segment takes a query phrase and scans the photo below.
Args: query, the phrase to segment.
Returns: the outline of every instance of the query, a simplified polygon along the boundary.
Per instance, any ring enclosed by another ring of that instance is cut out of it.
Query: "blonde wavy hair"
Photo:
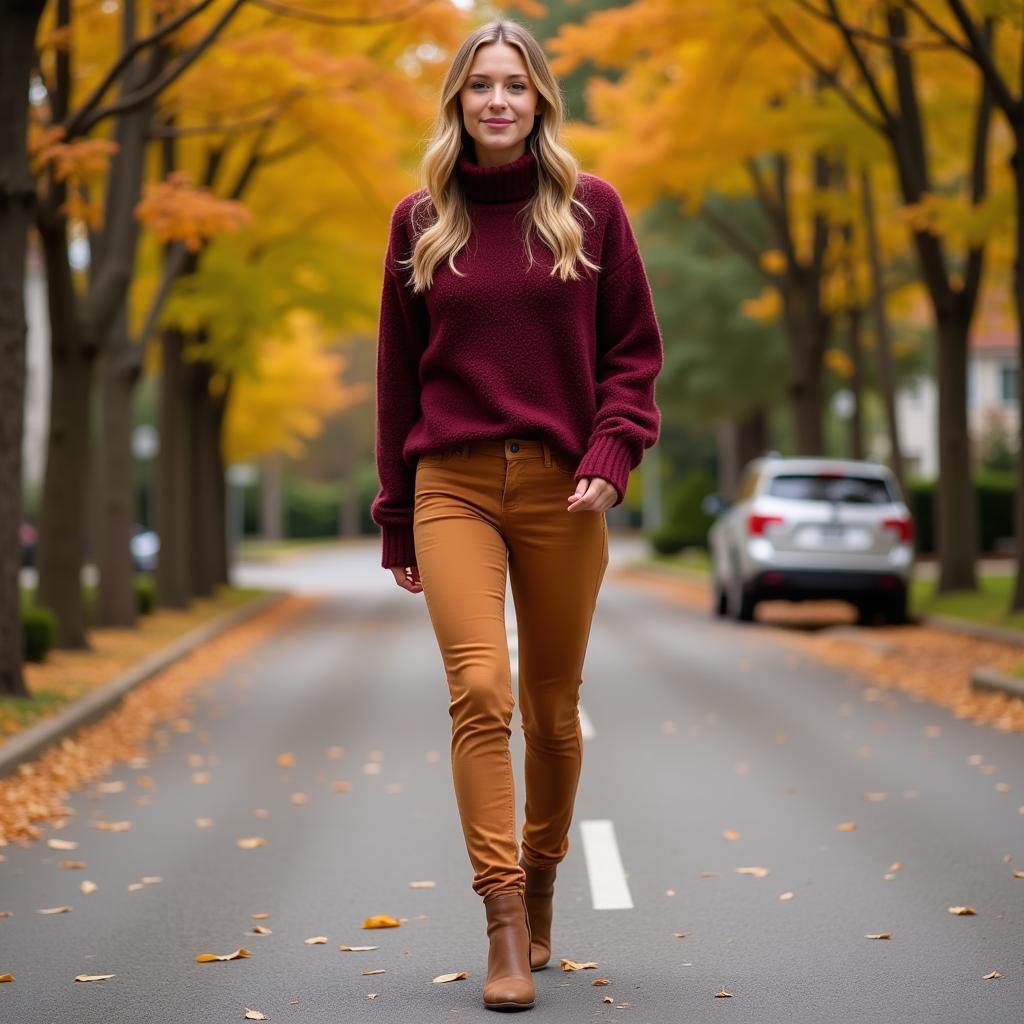
[[[472,141],[463,124],[459,93],[466,80],[476,52],[483,45],[502,42],[518,47],[532,82],[546,102],[526,140],[537,162],[538,186],[532,199],[520,213],[524,246],[531,268],[535,260],[528,241],[532,232],[555,257],[551,274],[559,274],[562,280],[578,280],[577,262],[595,271],[602,269],[583,252],[583,228],[572,212],[577,206],[593,221],[591,211],[574,195],[580,171],[576,157],[558,141],[565,113],[561,93],[542,47],[525,27],[506,18],[484,24],[467,36],[453,58],[442,87],[439,108],[420,167],[420,179],[426,191],[411,206],[411,220],[416,238],[410,258],[397,262],[412,271],[409,283],[417,293],[430,288],[437,265],[445,258],[453,273],[464,277],[454,266],[454,257],[469,241],[472,226],[465,195],[454,169],[462,147]],[[422,230],[416,228],[420,211],[427,211]],[[431,204],[436,215],[430,220]]]

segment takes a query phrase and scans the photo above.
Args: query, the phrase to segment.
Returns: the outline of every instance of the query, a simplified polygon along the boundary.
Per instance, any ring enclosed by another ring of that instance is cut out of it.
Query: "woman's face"
[[[466,130],[474,140],[477,162],[482,166],[495,166],[508,163],[522,156],[525,151],[525,140],[533,127],[535,115],[541,112],[541,97],[529,77],[526,65],[518,48],[505,43],[489,43],[478,48],[459,96]],[[507,122],[504,126],[488,124],[491,120]]]

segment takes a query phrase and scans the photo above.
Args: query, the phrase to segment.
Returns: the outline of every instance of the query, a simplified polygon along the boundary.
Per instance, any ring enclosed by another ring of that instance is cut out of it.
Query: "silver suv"
[[[736,501],[730,504],[716,494],[705,499],[704,510],[717,517],[709,532],[714,613],[749,622],[759,600],[841,598],[857,606],[859,623],[872,624],[880,613],[891,623],[906,622],[908,589],[913,567],[914,525],[894,475],[885,465],[871,461],[765,456],[746,466]]]

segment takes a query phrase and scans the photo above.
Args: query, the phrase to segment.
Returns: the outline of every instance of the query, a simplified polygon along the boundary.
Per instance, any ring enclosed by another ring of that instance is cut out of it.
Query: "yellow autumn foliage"
[[[284,330],[260,341],[254,372],[237,377],[229,399],[225,424],[225,457],[230,462],[252,461],[277,452],[296,457],[302,454],[305,442],[321,434],[324,419],[340,410],[370,397],[370,386],[364,382],[350,385],[343,380],[348,361],[343,353],[330,351],[322,329],[312,315],[296,309],[285,320]]]

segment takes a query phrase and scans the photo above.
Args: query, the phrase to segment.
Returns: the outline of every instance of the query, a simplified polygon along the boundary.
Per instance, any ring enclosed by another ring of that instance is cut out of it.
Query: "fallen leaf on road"
[[[51,849],[66,850],[71,850],[76,849],[78,845],[77,841],[66,840],[55,838],[51,838],[47,840],[47,844]]]
[[[605,986],[611,984],[610,980],[606,978],[598,978],[593,980],[591,984],[594,986]]]
[[[291,794],[290,800],[293,804],[300,805],[308,803],[309,799],[308,794],[299,792]]]
[[[370,975],[376,975],[386,973],[385,969],[369,969],[361,972],[363,976]]]
[[[740,839],[740,832],[730,829],[724,829],[723,832],[723,837],[728,840],[734,841]]]
[[[89,894],[96,891],[98,888],[97,884],[88,880],[84,880],[80,885],[81,891],[86,894]]]
[[[380,914],[369,917],[362,922],[362,928],[378,928],[395,927],[400,926],[400,922],[390,915],[384,914]]]
[[[596,962],[577,962],[563,958],[561,964],[563,971],[571,971],[596,968],[600,965]]]
[[[245,1007],[244,1019],[257,1020],[265,1020],[269,1019],[266,1015],[259,1011],[250,1009],[251,1008]]]
[[[733,994],[727,991],[724,988],[715,994],[715,998],[733,997]]]
[[[614,1001],[613,997],[609,996],[604,996],[606,997],[602,997],[602,1002],[605,1003],[613,1003]]]
[[[409,888],[432,888],[436,886],[436,881],[413,881],[408,883]]]
[[[1015,870],[1011,873],[1013,878],[1024,878],[1024,870]]]
[[[769,873],[768,869],[758,866],[753,866],[749,867],[740,867],[735,869],[736,873],[747,874],[757,877],[764,877]]]
[[[842,831],[854,831],[857,827],[856,823],[852,822],[843,822],[836,825],[836,829]]]
[[[250,915],[252,919],[257,920],[261,920],[269,918],[269,913],[265,912],[257,912]]]
[[[57,907],[44,909],[37,909],[37,912],[43,914],[55,914],[69,912],[73,909],[69,906],[61,906]]]
[[[282,767],[289,767],[294,766],[295,762],[294,754],[289,753],[280,753],[277,758],[277,764]]]
[[[340,951],[369,951],[377,949],[381,947],[374,945],[358,946],[341,945],[338,947]]]
[[[198,818],[194,820],[197,827],[202,828],[211,827],[214,823],[213,818]]]
[[[251,849],[266,845],[266,840],[261,837],[250,837],[237,840],[237,846],[244,849]]]
[[[952,906],[947,909],[950,913],[958,915],[974,915],[976,914],[975,910],[968,906]]]
[[[675,936],[673,937],[681,938],[685,937],[690,933],[684,932],[676,932],[672,934]]]
[[[325,936],[316,936],[308,938],[303,942],[306,944],[325,944],[329,939]]]
[[[98,782],[97,788],[98,792],[106,794],[123,792],[125,784],[121,779],[117,781]]]
[[[368,993],[367,996],[369,999],[373,999],[377,998],[378,994],[379,993]]]
[[[778,900],[789,900],[793,898],[794,894],[791,890],[778,894]]]
[[[468,977],[468,973],[465,971],[459,971],[454,973],[446,974],[438,976],[432,979],[432,983],[444,983],[459,980],[464,980]]]
[[[246,948],[242,947],[232,953],[224,955],[220,955],[209,953],[201,953],[195,957],[195,961],[200,963],[204,962],[225,961],[237,958],[251,957],[251,953]]]
[[[209,772],[194,772],[192,775],[192,781],[196,784],[204,784],[210,781],[211,776]]]
[[[87,862],[79,860],[61,860],[58,865],[60,868],[69,869],[82,869],[87,866]]]
[[[100,981],[115,977],[115,974],[97,975],[86,975],[82,974],[75,977],[74,981],[84,982]]]
[[[14,975],[11,973],[0,974],[0,983],[7,982],[14,982]]]
[[[994,970],[989,973],[983,976],[983,980],[991,980],[1002,976],[998,971]]]
[[[891,933],[887,932],[881,932],[883,933],[867,934],[864,937],[871,939],[884,939],[886,940],[891,939]]]
[[[254,925],[252,929],[247,934],[268,935],[272,934],[272,930],[260,925]]]

